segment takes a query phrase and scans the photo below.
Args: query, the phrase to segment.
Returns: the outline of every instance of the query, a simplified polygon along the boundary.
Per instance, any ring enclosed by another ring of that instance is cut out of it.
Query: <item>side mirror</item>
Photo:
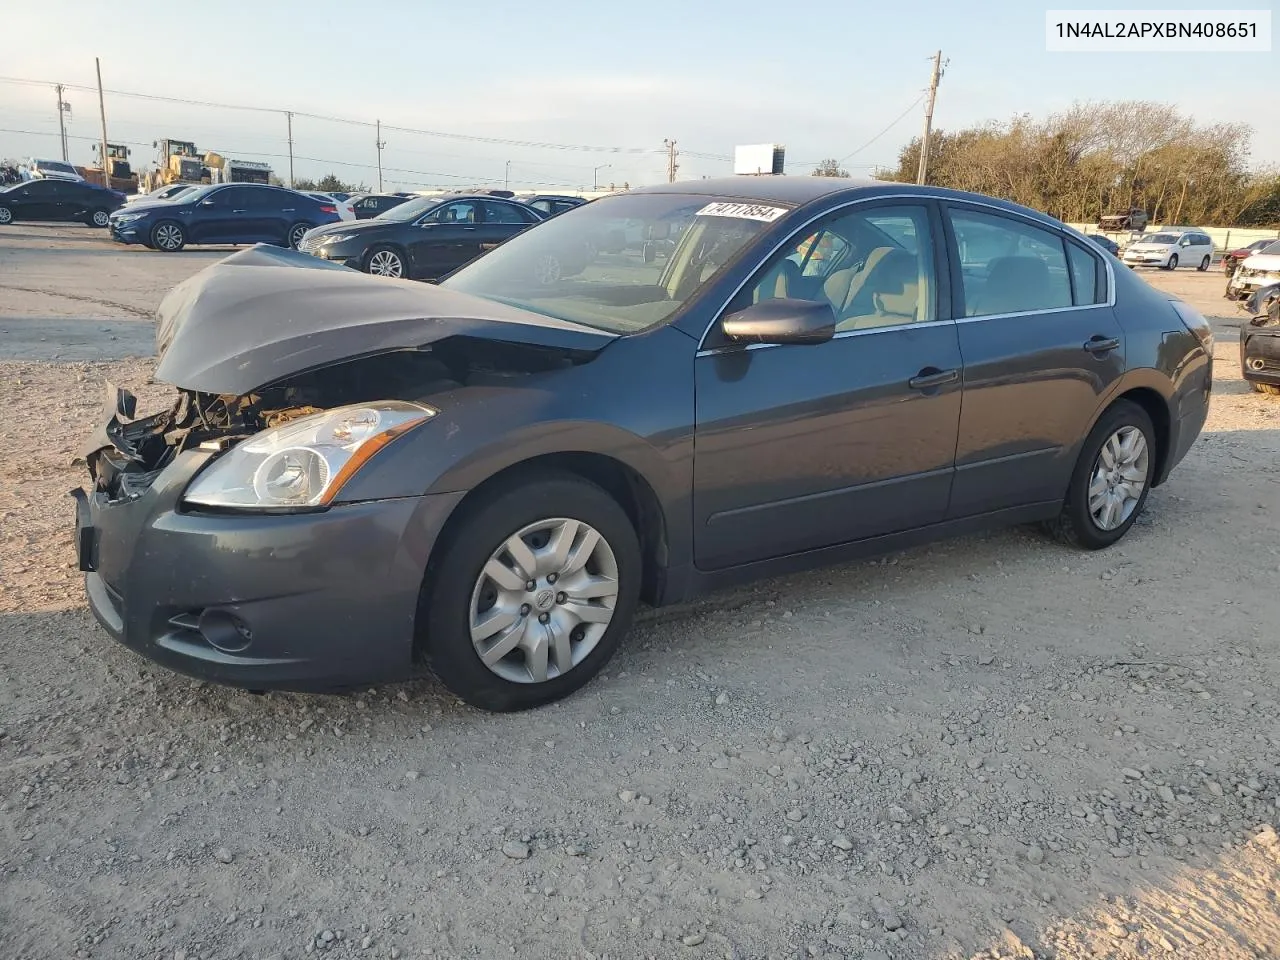
[[[721,326],[726,337],[736,341],[775,344],[816,344],[831,340],[834,335],[837,319],[830,303],[826,300],[818,301],[783,298],[775,298],[761,301],[723,319]]]
[[[212,199],[205,199],[200,202],[200,206],[210,207],[216,205],[216,201]]]

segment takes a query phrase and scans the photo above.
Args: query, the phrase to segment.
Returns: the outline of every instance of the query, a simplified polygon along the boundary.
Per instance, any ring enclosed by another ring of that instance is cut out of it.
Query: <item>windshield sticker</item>
[[[727,202],[713,202],[697,211],[697,216],[716,216],[755,220],[765,222],[772,222],[787,213],[787,209],[773,206],[747,203]]]

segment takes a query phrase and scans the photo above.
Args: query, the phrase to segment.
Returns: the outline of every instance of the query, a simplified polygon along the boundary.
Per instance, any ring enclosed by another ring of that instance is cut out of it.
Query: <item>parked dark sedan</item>
[[[582,205],[588,201],[583,197],[563,195],[536,195],[519,198],[521,201],[549,217],[566,211]]]
[[[121,192],[85,182],[50,178],[27,181],[0,190],[0,226],[17,220],[38,221],[64,221],[83,222],[92,226],[107,227],[111,213],[125,204],[126,195]]]
[[[305,233],[313,227],[338,221],[340,216],[335,205],[289,189],[262,184],[233,183],[203,186],[161,202],[138,201],[111,215],[109,222],[112,239],[128,244],[140,244],[165,252],[175,252],[190,244],[246,244],[263,243],[296,247]]]
[[[357,219],[371,219],[405,202],[411,198],[407,195],[395,194],[367,194],[350,197],[352,209]]]
[[[1116,242],[1105,236],[1100,234],[1086,234],[1087,238],[1112,255],[1118,257],[1120,253],[1119,245]]]
[[[377,275],[395,278],[434,280],[445,275],[540,221],[543,216],[520,202],[486,196],[421,197],[409,200],[371,219],[353,223],[347,222],[309,231],[298,248],[314,256]]]
[[[132,396],[115,390],[85,451],[93,487],[78,493],[77,543],[91,607],[108,632],[139,653],[192,675],[252,688],[330,689],[406,677],[424,663],[463,699],[495,711],[532,707],[566,695],[592,678],[622,642],[638,600],[670,604],[729,584],[886,551],[991,525],[1041,521],[1056,539],[1092,550],[1120,541],[1202,430],[1211,390],[1210,326],[1194,309],[1157,291],[1060,222],[1011,203],[932,187],[781,175],[681,182],[604,198],[546,221],[433,286],[376,278],[289,251],[244,250],[184,281],[160,305],[155,378],[178,388],[172,409],[134,420]],[[548,285],[535,269],[544,254],[638,222],[647,236],[680,230],[669,258],[648,261],[636,250],[602,254],[579,275]]]

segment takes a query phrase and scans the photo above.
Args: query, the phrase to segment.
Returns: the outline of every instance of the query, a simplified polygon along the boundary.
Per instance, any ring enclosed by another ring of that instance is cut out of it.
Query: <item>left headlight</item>
[[[292,420],[241,442],[202,471],[187,488],[183,501],[195,505],[239,509],[305,509],[326,506],[360,466],[394,438],[437,414],[436,410],[420,404],[398,401],[379,402],[340,407]]]
[[[110,217],[118,223],[126,223],[138,220],[146,216],[146,212],[135,212],[131,213],[116,213]]]
[[[319,240],[319,244],[328,245],[342,243],[356,238],[354,234],[333,234],[322,236]]]

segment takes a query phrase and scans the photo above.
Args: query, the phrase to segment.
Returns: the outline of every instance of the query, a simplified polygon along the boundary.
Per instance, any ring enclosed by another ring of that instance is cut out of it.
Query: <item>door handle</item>
[[[956,369],[942,371],[928,366],[908,381],[908,386],[913,389],[924,390],[935,388],[959,380],[959,373]]]
[[[1083,344],[1083,349],[1092,353],[1096,356],[1100,356],[1106,353],[1119,348],[1121,341],[1117,338],[1108,338],[1100,335],[1096,335]]]
[[[234,209],[230,212],[237,213],[243,213],[247,212],[247,209]]]

